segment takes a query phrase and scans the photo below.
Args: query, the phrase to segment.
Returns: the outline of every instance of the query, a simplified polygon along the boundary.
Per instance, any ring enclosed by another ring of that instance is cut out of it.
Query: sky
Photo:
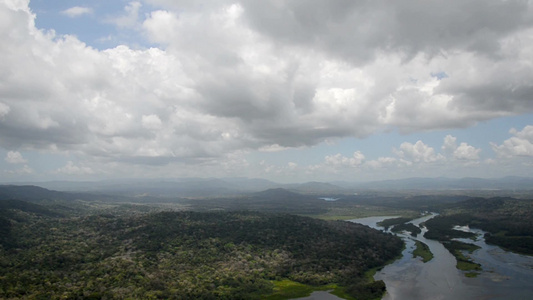
[[[118,1],[93,0],[0,0],[0,182],[67,180],[101,180],[117,178],[250,177],[283,182],[330,181],[363,181],[417,177],[476,177],[533,176],[533,2],[524,0],[452,0],[362,1],[340,0],[321,1],[307,0],[220,1],[162,0]]]

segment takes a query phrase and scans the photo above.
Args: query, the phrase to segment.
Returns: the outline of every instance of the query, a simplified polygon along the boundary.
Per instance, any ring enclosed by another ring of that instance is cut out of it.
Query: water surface
[[[385,267],[373,277],[377,280],[383,280],[387,287],[387,294],[383,299],[394,300],[412,299],[533,299],[533,257],[520,255],[505,251],[495,246],[487,245],[484,240],[482,231],[468,228],[462,230],[472,230],[480,235],[476,241],[468,240],[464,242],[474,243],[482,248],[471,254],[473,260],[482,265],[483,271],[477,278],[467,278],[462,271],[456,269],[456,259],[444,247],[441,243],[423,238],[423,235],[427,229],[423,228],[422,233],[415,238],[405,234],[399,234],[406,243],[406,249],[402,252],[403,257]],[[434,255],[434,259],[424,264],[420,258],[412,258],[412,252],[414,248],[414,239],[418,240],[427,244]],[[392,216],[357,219],[352,221],[366,225],[376,229],[383,229],[375,224]],[[409,222],[417,225],[437,215],[432,214]]]
[[[296,300],[344,300],[326,291],[314,291],[310,296],[301,298],[293,299]]]

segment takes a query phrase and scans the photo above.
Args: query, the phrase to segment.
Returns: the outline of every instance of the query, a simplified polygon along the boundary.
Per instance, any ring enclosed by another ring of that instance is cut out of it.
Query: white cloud
[[[283,147],[278,144],[272,144],[274,145],[269,145],[263,146],[258,149],[258,151],[265,152],[276,152],[283,151],[288,149],[288,147]]]
[[[445,154],[449,155],[453,155],[457,148],[457,144],[456,142],[457,138],[450,135],[448,135],[444,138],[444,142],[442,148]]]
[[[35,172],[32,168],[27,165],[24,165],[22,168],[14,170],[9,170],[3,171],[6,173],[10,175],[18,175],[16,176],[25,175],[34,174]]]
[[[325,157],[325,161],[326,165],[337,166],[356,167],[361,165],[365,159],[365,156],[359,151],[355,151],[352,157],[346,157],[340,154],[340,153],[335,155],[327,156]]]
[[[478,160],[481,149],[476,148],[462,141],[458,147],[456,142],[457,138],[450,135],[448,135],[444,138],[444,142],[442,148],[442,149],[446,155],[450,156],[454,159],[459,160]]]
[[[133,28],[139,26],[139,12],[142,6],[141,2],[137,1],[132,1],[127,4],[124,8],[124,14],[120,16],[116,17],[111,17],[107,19],[108,22],[114,24],[120,28]]]
[[[293,162],[289,162],[288,165],[289,170],[296,170],[298,166],[298,164]]]
[[[441,154],[437,154],[433,148],[425,144],[420,140],[413,144],[406,142],[401,144],[399,149],[394,149],[395,154],[399,156],[400,158],[417,163],[428,163],[440,161],[444,160],[444,158]]]
[[[142,26],[146,33],[146,34],[150,41],[165,44],[171,40],[177,27],[178,29],[180,25],[177,17],[174,13],[167,11],[159,10],[151,12],[150,16],[143,22]]]
[[[152,115],[143,115],[142,118],[142,124],[144,128],[152,130],[157,130],[162,128],[162,122],[160,118],[156,115],[154,114],[150,114]]]
[[[386,168],[399,168],[412,165],[412,162],[402,159],[400,159],[392,157],[379,157],[379,158],[375,160],[371,160],[365,163],[366,166],[368,166],[373,169]]]
[[[79,16],[87,14],[91,14],[93,13],[93,9],[88,7],[74,6],[76,7],[72,7],[61,12],[63,14],[71,18],[79,17]]]
[[[26,160],[28,159],[24,159],[21,153],[17,151],[10,151],[6,154],[5,161],[11,164],[21,164],[29,162]]]
[[[454,154],[453,154],[455,159],[464,160],[475,160],[479,159],[479,154],[481,151],[481,149],[478,149],[463,142],[455,149]]]
[[[519,156],[532,157],[533,155],[533,125],[526,125],[522,131],[518,131],[514,128],[510,130],[510,134],[514,135],[514,136],[504,141],[503,144],[499,145],[492,143],[491,144],[492,149],[500,156],[507,157]]]
[[[83,166],[79,166],[75,165],[72,161],[68,161],[66,165],[60,168],[55,171],[56,174],[79,175],[89,175],[94,173],[94,171],[89,167]]]
[[[512,128],[509,132],[519,138],[522,139],[526,140],[530,142],[533,142],[533,125],[528,125],[524,127],[522,131],[519,131],[514,128]]]
[[[533,111],[530,99],[533,76],[528,63],[533,55],[533,33],[530,3],[515,1],[498,2],[492,5],[482,1],[454,1],[446,5],[434,2],[419,6],[418,2],[385,4],[380,1],[344,3],[316,2],[300,5],[290,2],[232,3],[217,0],[203,5],[188,1],[149,0],[158,9],[141,17],[141,1],[130,2],[120,17],[108,19],[122,29],[134,28],[142,31],[150,42],[159,44],[161,48],[135,49],[125,46],[99,51],[70,36],[60,36],[35,28],[35,15],[28,9],[28,1],[11,1],[0,3],[0,36],[4,42],[0,47],[0,116],[0,146],[6,149],[48,149],[75,153],[81,156],[131,165],[221,165],[225,160],[245,165],[244,161],[228,159],[237,153],[258,150],[267,152],[310,146],[345,137],[363,137],[387,130],[410,132],[466,127],[491,118]],[[452,160],[476,160],[481,150],[450,137],[445,143],[442,155],[422,142],[402,144],[396,152],[398,158],[381,158],[369,161],[358,151],[351,158],[338,154],[325,157],[329,166],[385,166],[444,161],[444,155]],[[492,147],[501,155],[529,155],[525,128],[502,145]]]
[[[4,5],[8,8],[12,10],[27,10],[27,8],[29,0],[12,0],[10,1],[3,1],[5,2]]]

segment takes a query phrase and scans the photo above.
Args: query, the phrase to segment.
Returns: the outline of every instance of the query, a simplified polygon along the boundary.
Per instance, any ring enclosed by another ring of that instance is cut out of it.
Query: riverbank
[[[467,278],[464,272],[456,268],[457,260],[439,241],[429,240],[422,235],[428,230],[422,227],[422,232],[415,237],[404,234],[399,234],[404,240],[406,247],[401,258],[388,265],[376,274],[374,278],[385,282],[387,290],[384,300],[431,299],[478,299],[482,298],[493,299],[527,299],[533,297],[533,258],[505,251],[498,247],[485,244],[482,231],[472,230],[478,239],[468,241],[480,247],[467,255],[473,260],[480,265],[483,270],[474,278]],[[412,257],[418,247],[417,242],[426,244],[429,250],[435,256],[430,260],[425,263],[417,257]],[[365,218],[352,221],[382,230],[376,223],[387,218],[395,218],[388,216]],[[417,226],[434,217],[435,213],[409,222]]]
[[[415,242],[415,249],[413,252],[413,258],[420,257],[424,263],[430,261],[434,256],[430,249],[429,248],[426,244],[417,240]]]

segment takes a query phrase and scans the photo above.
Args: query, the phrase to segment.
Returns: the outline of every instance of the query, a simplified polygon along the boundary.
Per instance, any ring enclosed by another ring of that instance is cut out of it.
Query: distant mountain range
[[[378,181],[362,183],[336,182],[335,184],[341,187],[346,188],[371,189],[404,190],[533,190],[533,178],[527,177],[506,177],[493,179],[475,178],[468,177],[462,178],[451,178],[439,177],[437,178],[413,178]]]
[[[42,187],[51,190],[68,192],[100,194],[133,197],[213,197],[239,195],[255,193],[271,189],[277,189],[281,188],[298,193],[319,195],[350,194],[367,191],[381,190],[386,191],[406,191],[413,190],[426,191],[433,190],[442,191],[451,190],[455,191],[462,190],[492,190],[529,191],[533,190],[533,178],[525,177],[507,177],[495,179],[469,178],[452,179],[454,178],[413,178],[367,182],[312,182],[292,184],[282,184],[263,179],[235,178],[196,178],[174,179],[132,179],[86,182],[59,181],[41,182],[29,182],[23,184]],[[50,198],[54,198],[54,191],[48,191]],[[17,192],[15,186],[11,192]],[[38,194],[42,194],[37,191],[32,191]],[[71,197],[79,197],[75,194]]]

